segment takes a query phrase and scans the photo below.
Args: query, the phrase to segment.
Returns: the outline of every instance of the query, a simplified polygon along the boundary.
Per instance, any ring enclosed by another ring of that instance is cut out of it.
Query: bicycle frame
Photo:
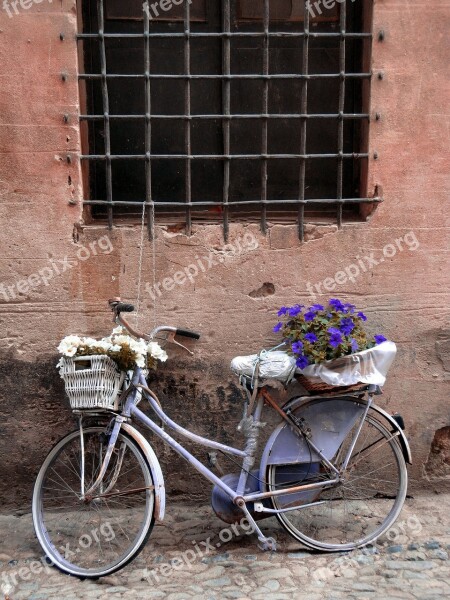
[[[244,494],[249,468],[254,462],[254,453],[223,444],[195,434],[185,429],[169,418],[160,407],[155,396],[147,387],[146,379],[141,369],[137,367],[134,371],[130,385],[131,390],[127,395],[122,414],[116,416],[105,456],[98,477],[91,487],[82,495],[88,498],[95,497],[108,467],[122,423],[131,418],[135,419],[158,436],[176,452],[186,460],[203,476],[213,484],[221,488],[234,503],[241,503],[254,502],[279,495],[285,495],[302,491],[324,488],[331,486],[339,482],[339,471],[327,458],[321,450],[305,435],[305,440],[321,459],[335,474],[334,478],[314,483],[298,485],[273,491]],[[199,445],[226,453],[244,459],[237,489],[233,489],[226,484],[214,473],[140,410],[136,405],[136,398],[139,392],[143,395],[162,422],[175,432]],[[346,466],[350,456],[356,442],[365,418],[372,403],[372,398],[370,395],[362,415],[359,426],[344,460]],[[252,418],[256,428],[260,422],[261,415],[267,392],[259,393]],[[284,512],[282,508],[271,512]],[[283,414],[288,421],[286,413],[278,409]],[[289,423],[294,427],[295,423]]]

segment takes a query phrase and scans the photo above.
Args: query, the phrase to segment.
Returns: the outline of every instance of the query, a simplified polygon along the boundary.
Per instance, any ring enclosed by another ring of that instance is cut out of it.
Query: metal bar
[[[337,182],[337,224],[339,229],[342,228],[343,214],[342,198],[343,196],[343,178],[344,156],[344,121],[341,115],[344,113],[345,103],[345,94],[346,48],[345,34],[346,24],[346,1],[340,5],[340,32],[341,34],[339,52],[340,79],[339,88],[339,99],[338,140],[338,151],[339,155],[338,159]]]
[[[269,113],[265,114],[231,114],[225,117],[223,114],[190,115],[189,117],[185,115],[158,115],[152,114],[152,120],[158,119],[163,120],[204,120],[208,119],[215,120],[224,119],[233,120],[237,119],[248,120],[252,119],[259,120],[262,118],[272,119],[287,119],[291,120],[308,119],[331,119],[335,120],[339,118],[339,113],[284,114],[280,113],[274,114]],[[114,119],[131,120],[142,120],[146,118],[146,115],[138,114],[132,115],[109,115],[110,120]],[[347,120],[355,119],[368,120],[371,116],[367,113],[348,113],[340,116]],[[79,120],[101,120],[105,117],[102,115],[79,115]]]
[[[230,37],[231,27],[231,5],[230,0],[223,0],[223,31],[224,35],[222,45],[222,71],[223,79],[222,90],[223,97],[222,101],[223,105],[223,119],[222,123],[223,137],[223,146],[225,155],[223,169],[223,194],[222,198],[223,206],[223,229],[225,243],[228,241],[229,229],[229,205],[230,183],[230,155],[231,151],[230,144],[230,134],[231,124],[229,119],[231,111],[231,41]]]
[[[265,204],[282,205],[288,204],[293,205],[297,205],[301,203],[312,204],[336,204],[336,197],[329,199],[306,199],[302,201],[298,199],[267,199]],[[366,198],[343,198],[342,201],[344,204],[357,203],[363,203],[372,202],[379,203],[383,202],[383,198],[379,197]],[[142,199],[132,200],[114,201],[110,204],[114,206],[137,206],[142,205]],[[174,202],[158,201],[154,203],[156,207],[178,207],[182,210],[185,206],[184,202]],[[219,207],[223,205],[219,202],[205,201],[196,201],[191,203],[190,207],[209,207],[207,206]],[[241,200],[232,202],[232,206],[257,205],[262,205],[261,198],[257,200]],[[105,200],[99,200],[85,199],[82,203],[89,205],[107,206],[111,203]]]
[[[184,50],[184,72],[187,77],[185,81],[185,104],[184,104],[186,120],[184,125],[185,135],[185,151],[188,156],[185,161],[185,183],[186,213],[186,233],[189,237],[192,231],[191,212],[190,206],[192,198],[192,184],[191,161],[190,156],[192,152],[191,143],[191,123],[190,119],[191,111],[191,82],[190,78],[191,72],[191,59],[190,36],[190,2],[185,1],[184,4],[184,27],[185,31]]]
[[[267,200],[268,192],[267,188],[268,184],[268,118],[262,117],[262,143],[261,184],[261,198],[263,203],[261,209],[261,230],[264,235],[267,229],[267,208],[265,201]],[[263,114],[269,113],[269,78],[270,43],[268,37],[270,22],[270,7],[269,0],[264,0],[264,8],[263,25],[264,29],[263,48],[263,73],[264,77],[263,100]]]
[[[214,160],[234,159],[251,160],[260,160],[262,155],[256,154],[232,154],[234,155],[226,154],[220,155],[214,154],[202,155],[170,154],[152,154],[152,158],[157,159],[178,159],[176,160],[191,158],[189,159]],[[296,159],[303,158],[307,159],[324,158],[352,158],[357,159],[368,158],[368,153],[332,153],[328,154],[267,154],[265,158],[272,159]],[[146,160],[146,154],[131,155],[119,155],[111,154],[109,155],[81,155],[79,159],[86,160],[128,160],[132,159],[139,160]]]
[[[237,496],[236,492],[228,486],[218,477],[197,459],[187,450],[150,419],[141,411],[136,406],[132,405],[130,408],[131,415],[135,417],[138,421],[152,431],[166,443],[176,452],[188,461],[192,466],[212,483],[218,486],[233,500],[238,497]]]
[[[113,429],[109,438],[108,447],[104,458],[102,464],[101,468],[96,480],[92,484],[90,488],[84,493],[86,498],[92,497],[99,487],[103,481],[103,478],[106,472],[109,465],[112,454],[115,447],[122,424],[124,421],[124,417],[116,417]]]
[[[306,504],[297,504],[298,500],[290,504],[296,504],[293,506],[288,506],[287,508],[279,509],[275,509],[265,508],[262,503],[255,503],[255,512],[262,513],[274,514],[278,514],[292,511],[302,509],[309,508],[313,506],[317,506],[325,503],[327,501],[319,501]]]
[[[298,213],[298,233],[300,241],[304,242],[304,224],[306,175],[306,158],[301,158],[299,177],[299,199],[300,203]],[[308,76],[309,71],[309,11],[307,6],[307,0],[305,0],[303,48],[302,57],[302,75]],[[300,106],[300,111],[302,115],[306,115],[308,111],[308,79],[305,77],[302,81],[301,97]],[[301,120],[300,143],[300,151],[302,155],[306,155],[307,118],[306,117]]]
[[[195,443],[209,448],[219,450],[226,453],[243,458],[247,456],[246,451],[233,447],[232,447],[196,434],[191,431],[186,429],[171,419],[163,410],[158,403],[156,398],[145,389],[142,389],[142,394],[148,401],[151,407],[158,417],[165,425],[178,434]]]
[[[186,79],[195,80],[259,80],[263,79],[276,80],[327,79],[342,79],[341,73],[312,73],[307,75],[297,74],[273,74],[269,75],[257,74],[192,74],[188,75],[184,74],[151,74],[150,79],[169,80],[182,80]],[[98,73],[79,73],[78,78],[82,80],[93,80],[105,78],[108,79],[144,79],[146,74],[107,74],[103,75]],[[372,79],[372,73],[345,73],[344,78],[367,79]],[[224,39],[230,41],[228,37]]]
[[[153,217],[154,213],[153,206],[152,183],[152,164],[151,160],[152,142],[152,118],[150,69],[151,69],[150,48],[150,34],[149,17],[147,12],[143,10],[144,14],[144,47],[145,83],[145,108],[146,112],[145,117],[145,174],[147,214],[147,228],[149,240],[152,240],[154,235],[154,226]]]
[[[104,116],[104,128],[106,171],[106,194],[108,202],[112,202],[112,180],[111,147],[110,125],[109,116],[109,99],[106,68],[106,54],[104,32],[104,4],[103,0],[97,0],[99,35],[100,45],[99,43],[100,55],[101,79],[102,97]],[[113,223],[113,208],[111,204],[108,210],[108,223],[109,229],[112,229]]]
[[[262,38],[265,34],[262,32],[234,32],[230,33],[224,32],[191,32],[191,38],[236,38],[243,37]],[[120,39],[131,39],[142,38],[144,34],[126,33],[104,33],[105,39],[113,38]],[[172,33],[152,32],[151,37],[156,39],[165,38],[184,38],[185,33],[177,32]],[[277,38],[282,37],[303,37],[303,33],[283,31],[285,32],[270,32],[269,37]],[[311,32],[309,37],[316,38],[339,38],[341,33],[330,32]],[[372,33],[352,32],[347,32],[344,37],[351,38],[372,38]],[[93,39],[99,39],[100,35],[96,33],[79,33],[76,37],[77,40]]]
[[[373,402],[372,396],[369,396],[365,410],[358,425],[357,430],[355,433],[342,465],[342,472],[345,472],[347,468],[352,454],[355,447],[363,426],[368,413],[371,406]]]
[[[80,415],[79,419],[80,439],[81,466],[81,471],[80,475],[81,483],[80,494],[81,492],[81,497],[84,497],[85,491],[85,459],[84,444],[83,419],[83,415]]]
[[[324,487],[328,487],[339,483],[339,479],[337,478],[330,480],[323,480],[325,481],[309,484],[305,484],[297,486],[290,488],[286,488],[275,490],[268,492],[250,494],[243,496],[244,501],[247,502],[278,496],[292,494],[297,492],[310,490],[313,489],[319,489]]]

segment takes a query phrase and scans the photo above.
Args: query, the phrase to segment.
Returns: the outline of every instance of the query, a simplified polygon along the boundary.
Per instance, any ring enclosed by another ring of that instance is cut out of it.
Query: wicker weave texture
[[[101,409],[118,410],[118,394],[124,377],[123,373],[118,372],[115,362],[105,355],[68,358],[64,357],[60,369],[60,374],[65,383],[65,388],[72,409]]]
[[[368,385],[363,383],[358,383],[353,385],[347,386],[332,386],[324,382],[318,382],[312,381],[306,377],[298,373],[296,376],[297,381],[309,392],[321,392],[325,393],[330,392],[336,392],[340,391],[345,392],[355,391],[362,388]]]

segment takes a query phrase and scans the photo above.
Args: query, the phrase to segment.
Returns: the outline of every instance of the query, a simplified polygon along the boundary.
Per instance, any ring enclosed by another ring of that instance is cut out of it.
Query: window
[[[145,202],[150,236],[156,218],[158,222],[184,224],[189,235],[193,221],[222,222],[226,238],[230,220],[259,220],[264,232],[268,222],[297,222],[302,240],[305,220],[312,219],[338,223],[357,218],[361,207],[378,200],[367,196],[366,184],[370,78],[371,20],[372,0],[325,1],[328,7],[299,0],[164,0],[142,6],[141,0],[83,0],[78,41],[84,71],[79,75],[82,104],[83,165],[88,196],[84,202],[93,219],[121,220],[140,215]]]

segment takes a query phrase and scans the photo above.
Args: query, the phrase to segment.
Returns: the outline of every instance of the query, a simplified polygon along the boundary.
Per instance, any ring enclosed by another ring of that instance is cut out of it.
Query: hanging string
[[[156,283],[156,242],[155,219],[155,204],[153,201],[151,204],[151,212],[152,234],[152,268],[153,302],[153,312],[154,318],[153,327],[156,328],[158,324],[157,321],[157,304]]]
[[[135,319],[135,323],[136,327],[138,326],[140,317],[141,293],[142,273],[144,242],[145,213],[147,203],[143,202],[142,207],[141,225],[140,248],[138,271],[137,296],[136,307]],[[155,260],[154,256],[152,260]]]
[[[146,175],[146,201],[142,205],[140,246],[139,265],[137,289],[137,299],[136,326],[138,326],[140,317],[141,297],[142,273],[144,242],[145,213],[148,205],[150,204],[150,210],[148,216],[148,231],[150,239],[152,243],[152,267],[153,291],[156,291],[156,251],[155,228],[155,205],[152,196],[151,161],[151,142],[152,138],[151,131],[151,94],[149,73],[151,69],[150,50],[150,17],[148,11],[144,11],[144,17],[143,21],[144,29],[144,49],[146,78],[145,87],[146,109],[145,143],[146,151],[146,163],[145,167]],[[157,324],[156,305],[156,294],[153,293],[154,324],[155,328]]]

